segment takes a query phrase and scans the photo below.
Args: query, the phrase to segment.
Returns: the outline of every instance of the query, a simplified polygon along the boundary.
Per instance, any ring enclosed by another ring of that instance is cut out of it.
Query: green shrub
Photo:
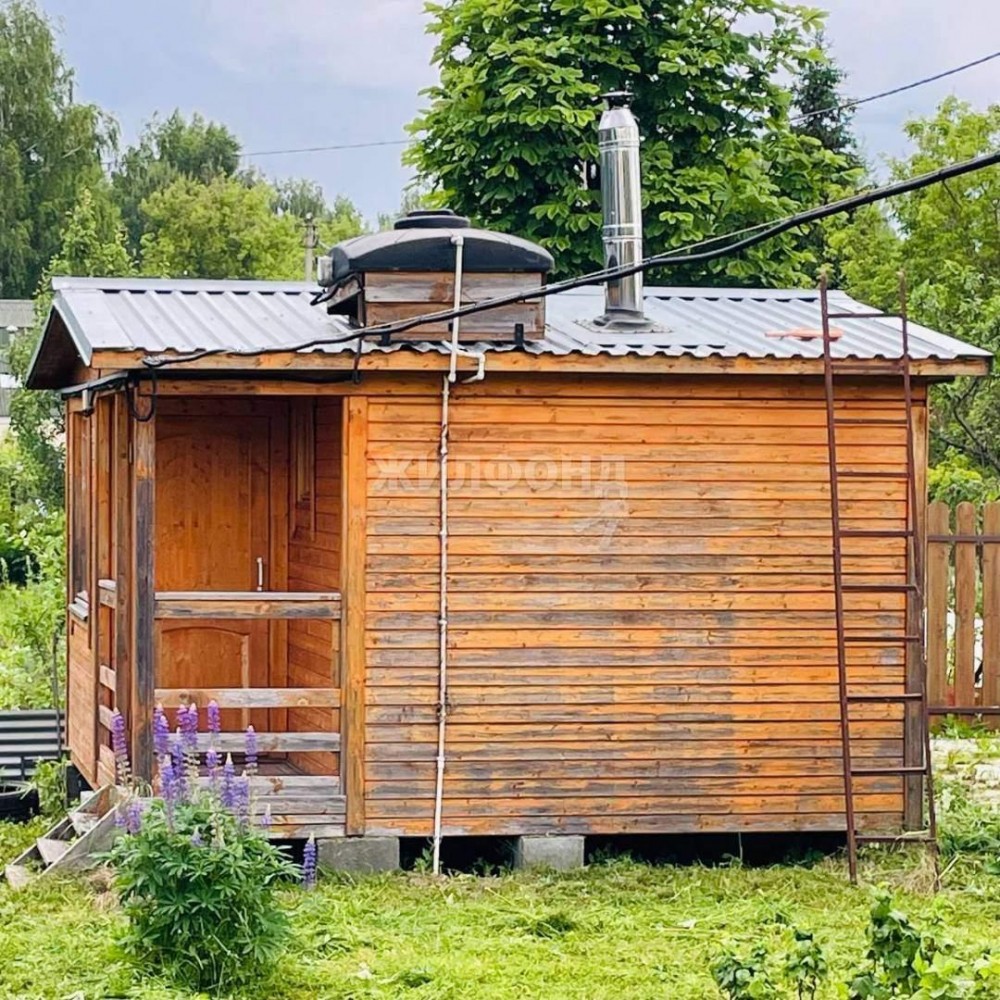
[[[298,871],[253,822],[249,774],[235,779],[231,759],[220,769],[215,751],[209,751],[211,784],[198,786],[197,711],[192,718],[181,710],[181,730],[167,748],[166,720],[158,710],[154,728],[160,761],[159,785],[163,796],[146,806],[135,796],[119,807],[119,822],[127,831],[109,854],[127,924],[122,940],[123,949],[143,970],[161,974],[185,988],[196,990],[227,990],[258,981],[268,974],[284,947],[289,933],[286,917],[274,896],[280,879],[297,877]],[[113,733],[120,777],[128,774],[121,717],[116,715]],[[248,729],[248,759],[256,760],[255,735]],[[218,710],[210,705],[210,718],[218,719]]]
[[[7,572],[7,564],[0,562],[0,709],[17,708],[25,709],[50,707],[63,702],[62,683],[65,662],[63,645],[59,640],[65,616],[63,517],[61,513],[46,514],[42,511],[19,508],[16,521],[0,522],[0,533],[15,534],[32,557],[23,586],[11,582]]]
[[[277,881],[296,874],[290,863],[257,831],[207,801],[177,805],[171,823],[159,802],[144,815],[140,832],[122,838],[112,853],[116,880],[128,926],[122,940],[126,952],[143,968],[162,974],[182,986],[197,990],[229,988],[255,981],[268,973],[285,945],[288,932],[287,921],[274,896]]]

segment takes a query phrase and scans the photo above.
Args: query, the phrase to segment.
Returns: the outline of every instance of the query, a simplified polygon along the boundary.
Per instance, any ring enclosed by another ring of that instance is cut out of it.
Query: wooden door
[[[270,417],[266,415],[209,414],[167,415],[157,416],[157,446],[155,569],[157,591],[248,591],[270,588]],[[183,688],[268,686],[269,680],[269,623],[265,620],[172,620],[159,622],[156,673],[157,687]],[[236,730],[250,723],[266,726],[266,714],[227,710],[222,713],[223,729]]]

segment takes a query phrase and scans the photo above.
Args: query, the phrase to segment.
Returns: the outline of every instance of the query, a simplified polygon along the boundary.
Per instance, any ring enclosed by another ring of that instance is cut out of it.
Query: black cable
[[[789,122],[794,124],[810,120],[814,118],[851,109],[878,100],[914,89],[927,84],[956,74],[985,63],[1000,57],[1000,51],[996,51],[978,59],[928,77],[875,94],[862,98],[845,102],[839,105],[795,116],[789,118]]]
[[[428,314],[393,323],[360,328],[348,335],[334,338],[321,337],[299,344],[243,352],[220,349],[207,350],[179,358],[144,358],[143,363],[151,367],[182,363],[215,354],[249,357],[295,352],[352,341],[369,336],[391,336],[431,322],[443,322],[512,304],[544,298],[582,287],[626,277],[658,267],[706,262],[740,252],[791,230],[843,212],[849,212],[890,198],[909,193],[973,172],[1000,164],[1000,150],[954,164],[919,176],[874,189],[798,213],[762,227],[741,239],[719,248],[695,253],[673,251],[649,257],[636,264],[600,270],[528,291],[501,296],[453,309]],[[732,233],[704,240],[703,246],[733,238]]]

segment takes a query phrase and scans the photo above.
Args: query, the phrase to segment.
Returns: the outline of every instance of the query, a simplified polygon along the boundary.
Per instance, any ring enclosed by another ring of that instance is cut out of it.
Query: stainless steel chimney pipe
[[[640,136],[638,124],[629,106],[630,93],[613,92],[603,95],[608,105],[599,123],[599,141],[603,214],[603,239],[605,267],[612,268],[641,262],[643,254],[640,162]],[[605,314],[597,321],[603,325],[613,324],[631,326],[644,324],[643,305],[643,277],[640,273],[606,282]]]

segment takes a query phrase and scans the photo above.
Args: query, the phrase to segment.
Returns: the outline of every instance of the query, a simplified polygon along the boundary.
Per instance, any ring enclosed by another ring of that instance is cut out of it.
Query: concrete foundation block
[[[358,873],[372,873],[398,870],[400,866],[400,842],[398,837],[373,837],[366,837],[317,839],[317,858],[320,867],[336,871]]]
[[[551,836],[533,835],[516,838],[514,863],[515,868],[522,869],[543,867],[558,870],[568,870],[584,866],[584,837],[577,835],[563,835]]]

